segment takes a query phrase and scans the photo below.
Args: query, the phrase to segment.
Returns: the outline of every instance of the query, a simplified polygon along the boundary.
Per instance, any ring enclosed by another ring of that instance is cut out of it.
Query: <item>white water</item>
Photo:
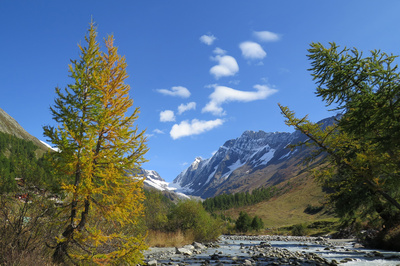
[[[370,254],[375,251],[379,251],[385,258],[389,258],[391,256],[400,256],[400,252],[396,252],[379,250],[375,250],[360,248],[353,248],[355,242],[344,242],[335,244],[334,247],[329,250],[324,250],[327,246],[314,244],[310,242],[288,241],[270,241],[269,243],[273,247],[286,249],[292,252],[297,252],[297,251],[317,254],[321,257],[325,258],[329,261],[336,260],[338,263],[345,259],[353,259],[345,263],[346,266],[349,265],[384,265],[389,266],[400,265],[400,259],[385,259],[377,257],[366,257],[367,254]],[[232,256],[243,256],[243,250],[240,250],[240,243],[244,244],[244,246],[258,245],[261,241],[252,240],[254,241],[230,240],[225,240],[223,237],[220,246],[221,247],[216,250],[221,251],[225,254],[230,254]],[[213,254],[215,250],[211,249],[211,251],[206,252]]]
[[[389,266],[400,265],[400,252],[396,252],[358,248],[353,248],[354,242],[340,242],[336,243],[332,242],[328,250],[326,250],[327,246],[318,244],[311,242],[289,241],[267,241],[272,247],[289,250],[291,252],[314,253],[326,259],[330,262],[335,259],[341,265],[351,266],[356,265],[382,265]],[[245,248],[250,246],[259,245],[262,240],[233,240],[228,238],[222,237],[218,248],[210,248],[203,250],[202,254],[192,256],[188,258],[184,258],[179,255],[171,255],[171,257],[175,263],[184,262],[189,265],[201,265],[205,260],[209,260],[211,255],[216,254],[220,254],[221,258],[219,262],[225,265],[232,264],[232,257],[246,258],[246,257],[250,259],[254,253],[249,253],[249,249]],[[373,252],[377,251],[384,257],[372,257]],[[168,264],[169,260],[168,259],[158,261],[160,262]],[[265,262],[260,262],[256,265],[269,265]],[[397,259],[390,259],[390,256],[397,256]],[[211,262],[211,265],[215,265],[216,263]],[[344,262],[345,258],[349,261]]]

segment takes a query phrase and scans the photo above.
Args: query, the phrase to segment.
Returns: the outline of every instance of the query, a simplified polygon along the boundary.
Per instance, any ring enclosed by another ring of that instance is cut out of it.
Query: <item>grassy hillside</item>
[[[241,211],[246,211],[251,217],[256,215],[262,218],[266,228],[274,229],[301,223],[309,223],[324,220],[336,220],[333,214],[328,212],[325,207],[322,211],[315,214],[307,214],[305,211],[309,205],[316,207],[322,205],[325,200],[325,194],[322,189],[310,175],[308,172],[304,172],[293,179],[283,182],[278,186],[283,189],[280,194],[267,201],[264,201],[254,205],[222,211],[225,215],[235,219],[237,219]]]

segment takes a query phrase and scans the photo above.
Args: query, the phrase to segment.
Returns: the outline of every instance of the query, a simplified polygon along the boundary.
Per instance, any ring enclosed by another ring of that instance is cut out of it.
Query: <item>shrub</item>
[[[264,224],[261,218],[257,216],[255,216],[252,221],[251,224],[251,228],[256,231],[258,231],[262,229],[263,229],[264,225]]]
[[[305,236],[307,235],[309,230],[308,229],[306,225],[307,224],[297,224],[293,226],[292,225],[291,234],[291,235],[296,236]]]
[[[238,218],[235,223],[236,231],[245,233],[252,230],[258,231],[262,229],[264,227],[264,223],[260,217],[256,216],[252,218],[245,212],[241,211]]]
[[[240,232],[244,232],[245,233],[251,229],[252,220],[249,215],[245,212],[243,211],[241,211],[238,218],[236,222],[236,230]]]
[[[182,230],[184,232],[193,234],[195,241],[211,241],[217,239],[221,232],[222,222],[219,220],[212,218],[210,214],[206,212],[203,206],[199,201],[193,200],[186,200],[178,203],[171,211],[168,216],[169,229],[172,231]]]
[[[52,227],[50,222],[51,218],[54,214],[54,203],[48,200],[41,198],[36,198],[29,196],[22,201],[10,196],[2,195],[0,199],[1,208],[0,215],[0,265],[44,265],[50,262],[49,250],[46,245],[49,240],[53,238],[57,234]]]

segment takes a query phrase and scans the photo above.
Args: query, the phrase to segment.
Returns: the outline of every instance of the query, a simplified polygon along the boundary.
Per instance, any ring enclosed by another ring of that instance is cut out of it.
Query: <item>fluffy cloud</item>
[[[208,45],[212,45],[213,43],[216,39],[217,38],[213,35],[203,35],[200,37],[200,41],[205,44]]]
[[[266,56],[266,52],[263,49],[258,43],[248,41],[240,44],[239,46],[242,52],[243,57],[247,59],[262,59]]]
[[[280,36],[278,34],[268,31],[254,31],[253,34],[259,41],[266,42],[272,42],[280,40]]]
[[[216,47],[213,51],[214,54],[220,55],[224,55],[228,52],[218,47]]]
[[[182,104],[178,106],[178,113],[179,115],[186,111],[193,110],[196,108],[196,104],[195,102],[191,102],[187,104]]]
[[[175,86],[170,89],[172,90],[162,89],[158,89],[157,91],[162,94],[172,96],[176,96],[184,98],[186,98],[190,97],[191,93],[190,92],[187,88],[180,86]]]
[[[174,124],[170,132],[170,135],[174,140],[183,137],[194,135],[198,135],[205,132],[212,130],[214,128],[219,126],[223,124],[225,122],[221,119],[212,120],[208,121],[205,121],[194,119],[191,122],[187,121],[183,121],[179,124]]]
[[[223,86],[216,86],[213,93],[209,97],[210,101],[202,110],[202,112],[209,112],[215,115],[224,115],[226,114],[221,105],[224,103],[235,101],[240,102],[249,102],[264,99],[273,94],[278,90],[272,89],[265,85],[254,85],[255,91],[242,91]]]
[[[175,116],[173,111],[169,110],[165,110],[165,111],[160,112],[160,121],[163,122],[171,122],[175,121]]]
[[[234,57],[226,55],[222,56],[218,55],[213,58],[213,59],[217,61],[218,65],[213,66],[210,70],[210,74],[214,75],[215,78],[218,79],[221,77],[229,76],[233,76],[234,75],[239,71],[239,67]]]

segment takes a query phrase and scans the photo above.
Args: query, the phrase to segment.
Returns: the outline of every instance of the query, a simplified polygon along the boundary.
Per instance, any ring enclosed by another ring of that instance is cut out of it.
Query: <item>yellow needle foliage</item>
[[[118,263],[138,264],[142,258],[142,250],[146,248],[144,241],[144,233],[137,229],[142,215],[144,194],[142,190],[143,180],[139,177],[135,176],[139,167],[145,160],[143,156],[147,152],[146,139],[143,132],[134,125],[140,111],[136,107],[131,115],[127,115],[134,102],[129,96],[130,86],[124,83],[127,76],[125,58],[118,55],[112,35],[105,40],[106,51],[101,53],[99,44],[96,42],[97,32],[92,22],[86,38],[87,47],[80,46],[80,60],[73,60],[70,66],[70,76],[76,81],[63,91],[56,87],[57,98],[54,105],[51,109],[54,120],[59,123],[57,127],[44,126],[45,134],[61,151],[53,154],[52,159],[56,170],[63,182],[62,189],[66,196],[61,213],[62,234],[58,237],[53,258],[55,263],[63,263],[70,259],[73,264],[85,261],[100,264],[112,264]]]

